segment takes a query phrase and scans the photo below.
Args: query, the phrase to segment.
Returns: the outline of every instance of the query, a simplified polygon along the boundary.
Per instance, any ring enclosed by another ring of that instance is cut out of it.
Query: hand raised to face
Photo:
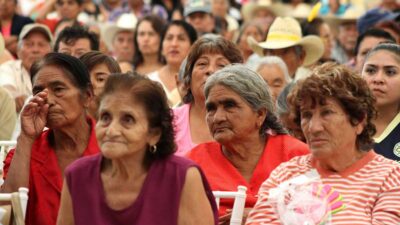
[[[47,90],[43,90],[35,95],[26,105],[21,112],[21,134],[28,136],[29,138],[36,139],[40,134],[43,130],[46,124],[47,120],[46,118],[48,113],[49,106],[47,102],[47,98],[48,92]]]

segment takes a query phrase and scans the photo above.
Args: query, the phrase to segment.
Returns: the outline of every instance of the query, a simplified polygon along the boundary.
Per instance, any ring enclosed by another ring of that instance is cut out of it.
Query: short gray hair
[[[290,83],[292,80],[292,78],[290,77],[286,63],[279,57],[275,56],[264,56],[266,57],[259,58],[256,62],[253,70],[259,72],[264,66],[268,66],[275,65],[279,67],[283,73],[284,75],[284,77],[287,83]]]
[[[278,118],[275,113],[273,101],[267,84],[260,75],[242,64],[233,64],[227,66],[211,75],[206,81],[204,91],[207,99],[211,89],[216,85],[222,85],[232,90],[244,99],[255,112],[261,109],[266,109],[267,115],[260,129],[260,135],[265,135],[267,130],[271,129],[279,134],[286,134],[287,132],[278,120]]]

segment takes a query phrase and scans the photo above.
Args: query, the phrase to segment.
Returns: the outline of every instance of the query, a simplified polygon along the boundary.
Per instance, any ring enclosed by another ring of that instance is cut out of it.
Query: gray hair
[[[289,83],[293,80],[292,79],[289,75],[288,69],[286,64],[280,57],[274,56],[266,56],[257,60],[254,67],[254,71],[255,71],[259,72],[264,66],[268,66],[275,65],[279,67],[283,73],[284,75],[284,77],[287,83]]]
[[[266,109],[267,115],[260,129],[260,135],[265,135],[267,130],[271,129],[278,134],[286,134],[287,132],[283,127],[281,123],[279,122],[274,110],[274,106],[268,86],[260,75],[242,64],[233,64],[227,66],[211,75],[206,81],[204,91],[207,99],[211,89],[216,85],[222,85],[232,90],[244,99],[255,112],[261,109]]]

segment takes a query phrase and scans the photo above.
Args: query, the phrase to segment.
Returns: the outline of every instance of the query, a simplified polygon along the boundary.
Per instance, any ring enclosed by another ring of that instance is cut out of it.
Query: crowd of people
[[[172,225],[229,224],[233,205],[233,199],[221,200],[218,207],[212,191],[236,191],[239,185],[247,188],[242,224],[248,225],[271,224],[400,224],[400,218],[400,54],[400,3],[395,0],[310,1],[306,0],[100,0],[0,0],[0,140],[16,140],[16,146],[8,152],[4,159],[2,192],[16,192],[20,186],[29,188],[29,197],[25,219],[27,225],[116,224]]]

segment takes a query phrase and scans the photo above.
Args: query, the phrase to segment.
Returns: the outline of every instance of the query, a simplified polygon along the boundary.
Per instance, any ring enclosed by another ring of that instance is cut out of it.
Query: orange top
[[[266,140],[265,149],[257,165],[249,182],[247,182],[243,176],[239,172],[223,154],[221,148],[221,144],[214,142],[200,144],[194,148],[189,152],[188,157],[198,163],[203,170],[210,184],[213,191],[237,191],[237,186],[240,185],[247,187],[246,207],[253,207],[257,200],[257,196],[260,186],[269,176],[272,170],[276,168],[281,163],[289,160],[295,156],[303,155],[309,153],[308,148],[306,144],[288,135],[270,135]],[[229,199],[221,199],[220,204],[220,214],[224,213],[226,209],[233,207],[233,200]]]

